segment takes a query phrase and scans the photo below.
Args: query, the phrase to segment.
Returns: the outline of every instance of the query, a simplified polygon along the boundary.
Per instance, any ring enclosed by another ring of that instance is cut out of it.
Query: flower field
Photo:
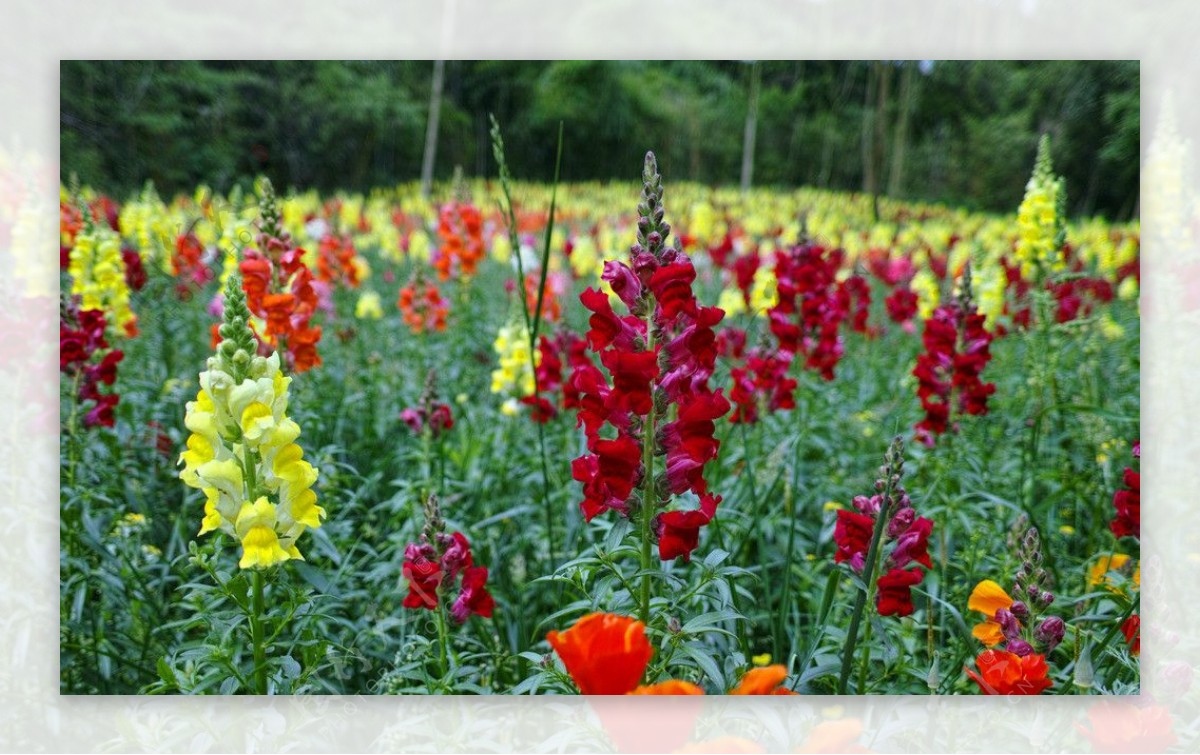
[[[513,182],[496,133],[499,180],[447,182],[424,199],[414,183],[353,195],[279,191],[263,180],[251,192],[108,196],[78,185],[61,189],[61,691],[65,693],[468,694],[1136,694],[1139,690],[1139,227],[1065,216],[1065,183],[1056,176],[1044,142],[1021,204],[1005,216],[821,190],[723,189],[671,180],[650,154],[625,182],[551,185]]]

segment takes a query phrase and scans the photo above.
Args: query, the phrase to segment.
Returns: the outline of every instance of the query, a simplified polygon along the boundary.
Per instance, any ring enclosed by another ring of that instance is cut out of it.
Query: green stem
[[[450,655],[449,650],[448,629],[446,617],[446,610],[444,604],[439,600],[437,612],[438,618],[437,624],[439,643],[439,657],[442,679],[444,679],[448,676],[450,669],[449,661]]]
[[[643,451],[644,485],[641,522],[642,533],[641,564],[642,573],[641,588],[641,604],[640,613],[643,624],[649,625],[650,608],[650,572],[652,564],[652,522],[656,506],[656,494],[653,469],[654,454],[656,441],[656,408],[653,400],[643,428]],[[655,342],[654,305],[651,301],[646,317],[647,325],[647,350],[651,352],[655,351]]]
[[[864,588],[857,596],[846,640],[838,686],[838,694],[846,694],[846,688],[851,672],[859,627],[863,617],[867,601],[873,595],[882,536],[885,529],[891,507],[890,501],[893,488],[889,472],[886,488],[882,493],[880,509],[877,515],[871,543],[869,547],[863,572],[869,579]]]
[[[267,695],[267,671],[265,659],[265,647],[263,642],[264,626],[263,618],[264,610],[264,578],[261,570],[255,569],[253,573],[252,583],[253,587],[252,618],[251,626],[253,643],[255,688],[256,694]]]

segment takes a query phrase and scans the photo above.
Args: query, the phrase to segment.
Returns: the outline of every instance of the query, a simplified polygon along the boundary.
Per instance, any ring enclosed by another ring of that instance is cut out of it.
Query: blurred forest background
[[[1012,211],[1020,202],[1041,132],[1050,133],[1055,169],[1067,178],[1071,212],[1126,220],[1138,212],[1140,146],[1139,67],[1138,61],[845,61],[841,62],[381,61],[64,61],[61,65],[61,174],[121,196],[152,180],[162,193],[189,192],[200,182],[222,191],[264,173],[282,187],[359,190],[410,181],[449,178],[458,166],[468,176],[495,176],[488,131],[489,112],[502,124],[509,161],[520,180],[551,180],[558,123],[564,122],[563,181],[634,178],[647,148],[656,151],[664,176],[721,185],[813,186],[943,202],[973,209]]]

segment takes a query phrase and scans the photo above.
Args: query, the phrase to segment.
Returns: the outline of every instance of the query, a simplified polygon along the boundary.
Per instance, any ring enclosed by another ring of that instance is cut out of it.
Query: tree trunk
[[[885,164],[886,142],[885,129],[887,108],[890,93],[891,67],[890,63],[881,61],[875,63],[878,74],[877,99],[873,115],[874,127],[873,150],[872,158],[874,182],[872,190],[872,206],[874,221],[879,222],[878,202]]]
[[[908,125],[913,95],[915,73],[917,66],[917,62],[911,61],[904,64],[901,78],[899,96],[899,105],[900,109],[893,139],[893,147],[892,164],[889,176],[887,195],[894,197],[900,197],[903,189],[903,172],[908,134]]]
[[[759,61],[755,61],[752,65],[748,107],[745,125],[741,171],[741,190],[744,194],[750,189],[753,177],[753,166],[757,120],[761,70]]]
[[[431,95],[421,176],[421,196],[428,199],[431,191],[434,163],[436,153],[438,136],[438,128],[444,78],[444,60],[439,59],[435,61],[433,74]]]

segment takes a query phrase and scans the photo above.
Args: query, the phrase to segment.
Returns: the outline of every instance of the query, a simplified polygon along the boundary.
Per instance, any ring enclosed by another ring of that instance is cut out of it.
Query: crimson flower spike
[[[651,545],[657,540],[660,559],[688,558],[698,544],[699,530],[711,521],[722,498],[710,492],[703,474],[706,464],[716,458],[720,443],[715,438],[715,421],[729,412],[730,404],[721,391],[709,388],[717,352],[715,328],[725,311],[699,304],[693,293],[696,270],[688,255],[668,244],[671,228],[664,220],[662,180],[653,153],[646,153],[638,212],[637,243],[632,245],[627,262],[607,260],[602,275],[613,295],[589,287],[579,298],[591,313],[586,340],[608,374],[589,362],[578,365],[570,378],[572,395],[577,396],[577,425],[585,429],[588,452],[572,462],[573,477],[583,484],[582,511],[587,520],[612,509],[627,517],[637,517],[642,529],[643,567],[647,565]],[[672,497],[691,492],[699,498],[698,509],[668,510]],[[614,297],[629,313],[620,315],[613,309]],[[648,593],[643,589],[643,614],[647,613]],[[662,468],[655,470],[655,458],[666,458]]]

